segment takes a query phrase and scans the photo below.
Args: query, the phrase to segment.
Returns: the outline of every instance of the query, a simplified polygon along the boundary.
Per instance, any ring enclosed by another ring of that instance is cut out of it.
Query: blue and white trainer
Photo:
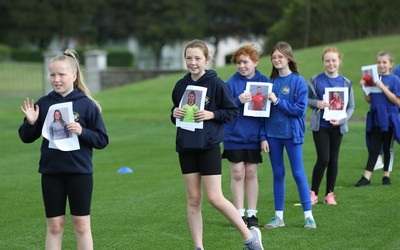
[[[264,228],[272,229],[273,228],[284,227],[285,225],[284,221],[277,216],[274,216],[269,223],[264,226]]]
[[[317,228],[316,224],[313,218],[309,217],[307,219],[306,217],[305,224],[304,228],[309,229],[313,229]]]
[[[262,245],[262,238],[261,231],[256,227],[251,227],[250,230],[253,235],[249,242],[245,242],[244,245],[243,249],[248,250],[264,250],[263,246]]]

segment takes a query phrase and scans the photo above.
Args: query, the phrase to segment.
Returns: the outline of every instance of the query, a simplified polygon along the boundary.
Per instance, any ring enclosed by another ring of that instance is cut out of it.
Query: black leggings
[[[343,135],[340,132],[340,127],[328,128],[320,127],[319,131],[313,133],[313,137],[316,150],[317,154],[317,160],[314,167],[312,177],[312,183],[311,190],[315,192],[317,196],[319,189],[325,170],[327,167],[326,179],[326,194],[334,191],[338,170],[338,163],[339,151]]]
[[[380,127],[374,126],[371,131],[368,135],[370,140],[370,145],[368,151],[369,155],[368,156],[367,164],[365,170],[372,172],[374,171],[374,167],[382,148],[383,148],[384,160],[384,171],[388,171],[389,167],[390,159],[390,149],[392,142],[393,132],[393,128],[390,126],[387,132],[381,132]]]

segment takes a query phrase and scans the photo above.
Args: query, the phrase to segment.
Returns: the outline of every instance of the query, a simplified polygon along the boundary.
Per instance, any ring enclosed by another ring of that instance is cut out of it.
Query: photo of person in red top
[[[330,110],[343,110],[344,106],[344,102],[341,97],[339,92],[333,92],[332,95],[332,97],[330,101]]]
[[[256,90],[256,93],[253,95],[252,96],[251,106],[252,110],[263,110],[265,106],[266,97],[263,94],[261,86],[258,86]]]
[[[365,71],[364,72],[364,76],[362,78],[365,82],[365,86],[369,87],[374,86],[373,77],[371,76],[367,70]]]

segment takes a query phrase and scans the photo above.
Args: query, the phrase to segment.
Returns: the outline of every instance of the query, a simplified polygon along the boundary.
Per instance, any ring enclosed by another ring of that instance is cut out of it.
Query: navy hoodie
[[[170,117],[173,124],[176,124],[176,120],[173,116],[173,110],[178,107],[181,99],[188,85],[198,86],[207,88],[205,104],[204,110],[214,112],[215,119],[203,121],[203,129],[197,129],[193,132],[178,127],[176,137],[176,152],[182,152],[190,150],[205,150],[218,147],[223,138],[223,124],[231,121],[237,118],[238,114],[238,108],[233,99],[231,94],[224,81],[218,77],[216,72],[212,70],[207,70],[205,74],[201,78],[196,81],[193,81],[189,72],[181,79],[177,82],[173,90],[172,95],[173,106],[171,110],[171,115]]]
[[[93,173],[92,156],[92,148],[101,149],[106,147],[109,141],[105,126],[101,115],[95,103],[82,92],[78,89],[74,89],[71,93],[64,97],[53,91],[38,100],[36,104],[39,106],[39,115],[38,119],[34,125],[30,125],[25,118],[23,123],[20,127],[18,132],[21,139],[24,143],[32,143],[42,135],[42,128],[45,121],[48,110],[51,105],[60,103],[69,102],[73,102],[73,111],[75,119],[82,127],[82,134],[78,137],[80,146],[80,150],[68,151],[62,151],[57,149],[49,148],[49,141],[43,137],[41,148],[41,155],[39,165],[39,172],[43,174],[89,174]]]

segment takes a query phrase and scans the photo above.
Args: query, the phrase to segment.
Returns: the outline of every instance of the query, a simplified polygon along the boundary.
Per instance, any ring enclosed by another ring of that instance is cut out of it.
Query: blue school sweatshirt
[[[246,88],[247,82],[270,82],[269,78],[263,75],[256,69],[255,75],[250,79],[244,76],[237,72],[229,79],[228,79],[226,83],[233,97],[235,102],[239,109],[239,117],[236,119],[224,125],[224,137],[223,144],[225,150],[256,149],[260,149],[260,139],[259,141],[261,127],[262,123],[262,118],[258,117],[244,116],[244,104],[239,100],[239,95],[243,93]]]

